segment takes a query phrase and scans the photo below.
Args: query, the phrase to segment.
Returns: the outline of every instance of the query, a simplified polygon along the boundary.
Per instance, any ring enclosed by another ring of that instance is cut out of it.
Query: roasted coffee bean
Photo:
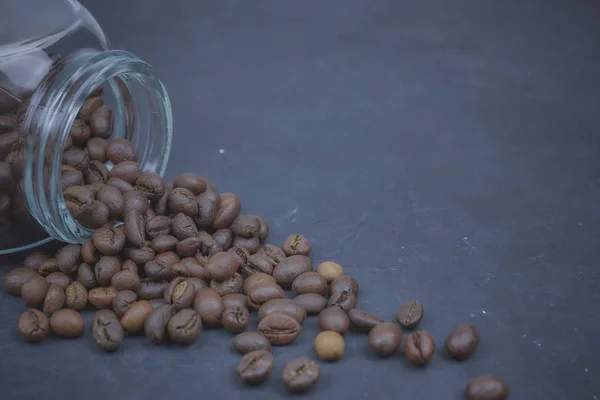
[[[327,300],[321,295],[313,293],[307,293],[296,296],[293,300],[302,306],[306,311],[307,315],[316,315],[326,308]]]
[[[34,270],[38,270],[41,266],[49,257],[46,253],[40,252],[33,252],[26,256],[23,262],[23,267],[28,268]]]
[[[206,267],[206,271],[211,279],[222,281],[231,278],[237,271],[240,265],[237,258],[230,253],[226,252],[217,253],[210,258]]]
[[[321,275],[316,272],[309,271],[302,274],[296,278],[293,282],[291,287],[293,292],[299,294],[310,293],[323,294],[327,291],[328,285],[325,279]]]
[[[179,187],[173,189],[170,193],[168,199],[168,208],[172,214],[177,214],[182,213],[193,218],[197,217],[198,213],[198,206],[195,195],[189,190],[185,188]]]
[[[233,247],[226,251],[227,252],[234,255],[238,260],[241,266],[242,265],[247,264],[250,256],[251,256],[247,249],[237,247]]]
[[[478,345],[480,336],[477,330],[474,326],[467,324],[460,324],[455,326],[447,338],[445,344],[446,350],[450,356],[458,360],[463,360],[469,357],[476,349]]]
[[[69,135],[73,142],[77,143],[79,145],[85,144],[89,140],[91,136],[90,128],[84,120],[80,119],[75,119],[72,124],[69,133]]]
[[[178,242],[176,246],[176,250],[180,257],[191,257],[197,253],[200,247],[201,243],[201,239],[197,236],[193,236]]]
[[[159,216],[146,220],[145,231],[149,238],[154,239],[160,236],[165,236],[170,234],[171,230],[171,218],[164,216]]]
[[[137,291],[140,284],[140,280],[139,275],[135,273],[130,271],[118,271],[111,279],[111,286],[115,288],[118,291],[128,290],[133,291]]]
[[[222,250],[216,243],[211,235],[204,231],[200,231],[197,236],[200,240],[201,243],[200,248],[200,252],[202,255],[210,257],[222,251]]]
[[[92,137],[87,143],[86,147],[90,160],[94,160],[105,163],[107,160],[106,152],[107,142],[105,139],[98,137]]]
[[[166,188],[166,184],[161,176],[154,172],[142,172],[137,179],[136,182],[135,190],[142,192],[151,201],[157,200],[163,196],[165,192]]]
[[[127,219],[127,215],[133,210],[137,210],[143,217],[147,212],[149,206],[147,197],[143,193],[134,190],[124,194],[124,214]],[[145,234],[145,224],[143,224],[141,228]]]
[[[405,329],[412,329],[417,326],[423,317],[424,314],[423,307],[418,301],[412,301],[402,305],[398,310],[396,315],[398,323]]]
[[[96,280],[100,286],[108,286],[111,284],[111,280],[114,275],[121,270],[121,262],[119,258],[115,256],[102,256],[95,265],[94,270]]]
[[[67,188],[75,186],[80,186],[85,184],[84,177],[83,173],[81,171],[73,169],[74,170],[63,171],[61,174],[61,188],[64,192]]]
[[[97,200],[102,202],[106,204],[109,210],[111,218],[119,219],[123,218],[124,202],[124,198],[120,190],[114,186],[108,185],[103,185],[98,191],[96,195]]]
[[[81,257],[81,246],[72,244],[70,244],[63,247],[59,252],[57,256],[58,265],[60,270],[65,273],[68,274],[75,272],[79,264]]]
[[[130,243],[137,247],[143,246],[145,242],[145,221],[144,217],[140,211],[134,208],[125,215],[124,224],[124,233]]]
[[[337,361],[342,357],[345,349],[345,343],[343,337],[339,333],[332,331],[322,331],[316,336],[314,343],[315,350],[320,359],[327,361]]]
[[[109,178],[106,182],[106,185],[115,187],[116,188],[120,191],[122,195],[124,195],[129,192],[134,190],[134,188],[131,184],[120,178],[112,177],[110,177],[110,172],[109,174]]]
[[[71,279],[69,276],[62,272],[58,271],[59,272],[54,272],[49,274],[46,278],[46,281],[50,284],[54,284],[64,289],[71,283]]]
[[[24,283],[31,278],[37,276],[41,276],[33,269],[23,267],[19,267],[14,269],[7,273],[4,277],[4,289],[9,293],[15,295],[21,295],[21,289]]]
[[[155,255],[154,261],[161,262],[169,266],[180,262],[181,260],[179,256],[176,253],[169,251]]]
[[[131,306],[136,301],[138,297],[136,293],[130,290],[120,290],[116,295],[113,300],[112,307],[116,315],[121,318]]]
[[[65,304],[66,308],[77,310],[82,310],[87,305],[88,299],[88,292],[84,285],[80,282],[74,281],[64,290],[66,300]]]
[[[269,315],[274,314],[284,314],[288,315],[292,317],[300,323],[302,323],[306,317],[307,314],[305,309],[298,303],[293,300],[289,299],[282,298],[280,299],[273,299],[266,302],[260,307],[258,313],[258,317],[259,321]]]
[[[277,299],[282,299],[285,297],[285,293],[281,287],[275,283],[271,283],[267,282],[259,285],[253,285],[247,293],[248,299],[248,304],[251,309],[257,310],[265,303],[270,300]]]
[[[92,241],[95,247],[102,253],[106,255],[118,255],[124,248],[126,239],[125,235],[121,229],[110,226],[106,226],[95,230],[92,236]]]
[[[90,126],[93,137],[98,137],[106,139],[110,137],[112,133],[112,127],[113,123],[112,114],[111,110],[104,104],[93,112],[90,117]]]
[[[509,387],[500,379],[493,376],[481,376],[474,379],[467,385],[466,392],[468,400],[505,400],[509,394]]]
[[[190,277],[198,278],[206,281],[210,279],[206,270],[204,266],[198,261],[196,257],[188,257],[181,259],[180,263],[186,266]]]
[[[394,354],[397,350],[402,340],[402,332],[399,326],[390,322],[384,322],[373,327],[369,333],[368,344],[370,349],[377,355],[381,357],[388,357]]]
[[[249,385],[257,385],[266,381],[270,375],[274,364],[274,357],[270,351],[263,349],[259,349],[247,353],[241,358],[236,367],[236,372],[239,378],[245,383]]]
[[[163,261],[150,261],[145,264],[144,269],[148,277],[156,281],[164,281],[168,282],[177,277],[177,273],[168,265]]]
[[[208,286],[214,289],[222,296],[224,296],[228,294],[239,293],[242,287],[243,283],[243,278],[239,273],[235,273],[232,277],[223,281],[211,280]]]
[[[345,311],[347,312],[352,309],[356,307],[357,302],[357,298],[352,292],[346,291],[339,291],[331,294],[327,304],[328,307],[337,306],[341,307]]]
[[[105,183],[101,182],[94,182],[87,185],[87,187],[89,187],[94,195],[94,197],[96,197],[98,192],[101,188],[105,186]]]
[[[193,308],[200,315],[203,324],[209,327],[216,325],[220,320],[224,310],[222,298],[220,294],[213,289],[205,288],[198,291],[194,299]]]
[[[311,389],[320,377],[320,369],[317,363],[310,359],[305,357],[300,357],[288,363],[284,368],[282,374],[282,379],[287,390],[293,393],[301,393]]]
[[[175,314],[175,310],[172,305],[167,304],[154,309],[154,310],[145,321],[144,330],[146,338],[153,344],[157,345],[163,342],[165,338],[167,329],[167,325],[169,321]]]
[[[48,289],[43,305],[42,309],[44,313],[49,316],[53,314],[54,312],[63,308],[65,301],[65,293],[64,289],[56,285],[51,284]]]
[[[250,324],[250,314],[247,308],[242,306],[242,307],[235,306],[233,307],[229,307],[224,309],[221,320],[223,326],[228,332],[236,334],[242,332],[246,330]]]
[[[116,315],[108,310],[100,310],[94,315],[92,326],[92,336],[97,345],[103,350],[108,352],[117,351],[124,339],[124,331]]]
[[[195,219],[196,225],[201,229],[209,229],[213,222],[217,211],[217,207],[215,201],[209,198],[198,196],[196,199],[198,207],[198,213]]]
[[[244,332],[235,336],[233,340],[233,348],[239,353],[243,355],[257,350],[264,350],[271,351],[271,345],[269,341],[263,336],[256,332]]]
[[[85,183],[89,184],[98,183],[98,182],[103,183],[107,181],[109,173],[108,169],[105,164],[98,161],[92,160],[89,164],[88,168],[83,172],[84,178]]]
[[[347,313],[338,306],[334,306],[325,309],[319,313],[318,318],[318,325],[321,330],[329,330],[337,332],[343,334],[349,330],[350,322]]]
[[[58,263],[58,260],[55,258],[49,258],[45,260],[44,260],[38,270],[38,273],[42,276],[47,276],[52,273],[55,272],[59,272],[60,270]]]
[[[263,242],[267,239],[269,232],[269,227],[266,221],[262,217],[258,216],[255,217],[260,221],[261,227],[258,236],[260,241]]]
[[[235,307],[247,307],[247,296],[243,294],[239,293],[231,293],[233,294],[228,294],[222,297],[224,308]]]
[[[90,121],[91,115],[104,104],[101,97],[89,97],[84,103],[80,109],[78,115],[79,118],[85,122]]]
[[[62,164],[70,166],[84,173],[88,169],[89,165],[89,158],[87,153],[88,152],[76,147],[72,147],[72,148],[64,152],[62,156]]]
[[[117,293],[116,289],[109,287],[97,287],[92,289],[88,293],[88,302],[98,309],[106,309],[111,308],[115,297],[116,297]]]
[[[245,276],[249,276],[253,274],[261,272],[266,274],[271,275],[273,271],[273,265],[265,254],[254,254],[249,257],[247,262],[241,267],[241,271]]]
[[[157,215],[160,215],[165,216],[169,214],[170,214],[170,209],[169,211],[168,203],[171,191],[173,190],[173,186],[171,185],[166,185],[165,192],[159,199],[154,202],[154,209]]]
[[[141,173],[138,162],[133,161],[124,161],[114,165],[109,174],[109,178],[119,178],[128,183],[132,185],[136,183],[137,179]]]
[[[246,249],[251,254],[255,254],[260,248],[260,240],[256,237],[247,238],[245,237],[237,236],[234,238],[233,245],[235,247],[240,247]]]
[[[185,344],[189,344],[194,342],[200,334],[202,325],[202,321],[198,313],[192,309],[186,308],[188,309],[182,309],[170,318],[167,325],[167,330],[171,339],[175,342]]]
[[[385,321],[383,319],[376,315],[360,309],[355,309],[348,310],[348,316],[351,323],[353,327],[359,331],[364,332],[368,332],[375,326]]]
[[[358,283],[354,279],[347,275],[343,275],[336,278],[330,283],[329,290],[330,295],[337,292],[352,292],[356,296],[358,296],[359,288]]]
[[[134,273],[139,276],[139,270],[137,264],[133,260],[129,259],[128,259],[124,261],[123,261],[121,267],[122,271],[130,271]]]
[[[102,202],[98,201],[94,201],[81,209],[79,214],[74,215],[80,224],[90,229],[96,229],[101,227],[108,223],[110,216],[110,211],[107,206]]]
[[[121,318],[120,322],[124,330],[130,333],[140,332],[143,329],[146,319],[154,310],[151,303],[145,300],[141,300],[132,304],[129,308]]]
[[[26,341],[33,342],[38,342],[43,340],[46,336],[49,330],[49,322],[47,316],[37,309],[30,309],[22,313],[18,321],[18,330],[20,334]]]
[[[167,303],[172,304],[177,311],[184,308],[189,308],[193,303],[196,294],[196,290],[188,280],[181,277],[177,277],[171,281],[165,290],[164,295],[164,299]]]
[[[191,191],[195,196],[200,194],[206,191],[207,187],[207,180],[199,175],[191,173],[182,173],[175,178],[173,185],[176,188],[184,188]]]
[[[212,235],[216,245],[220,247],[223,251],[227,251],[231,247],[233,242],[234,236],[233,232],[229,229],[219,229]]]
[[[54,334],[60,337],[69,338],[74,338],[79,336],[83,333],[85,325],[84,321],[80,313],[71,309],[62,309],[53,313],[49,321],[50,327]]]
[[[206,282],[201,279],[193,277],[187,277],[188,281],[193,287],[195,292],[197,293],[200,289],[209,287],[209,286]],[[236,294],[230,294],[230,296],[234,295]]]
[[[230,193],[224,193],[219,195],[219,203],[212,225],[214,229],[219,229],[228,228],[239,214],[241,207],[241,202],[239,198],[234,194]]]
[[[291,343],[299,336],[301,329],[300,323],[296,319],[285,314],[271,314],[261,320],[258,325],[257,332],[266,337],[272,345],[286,345]]]
[[[124,250],[124,256],[129,259],[133,262],[138,265],[143,265],[148,262],[153,260],[155,257],[155,252],[148,246],[138,248],[136,247],[126,247]]]
[[[331,283],[334,279],[343,275],[344,274],[343,267],[339,264],[332,261],[327,261],[320,264],[317,268],[316,272],[320,274],[327,282],[327,283]]]
[[[433,359],[435,352],[435,342],[431,335],[426,331],[417,331],[409,336],[404,343],[404,349],[405,357],[412,365],[424,365]]]
[[[163,299],[164,293],[165,288],[166,290],[167,282],[162,281],[160,282],[155,281],[150,278],[145,278],[140,280],[140,285],[137,292],[138,296],[142,300]]]
[[[137,162],[138,158],[137,151],[134,145],[129,140],[122,138],[117,138],[109,141],[106,149],[106,154],[109,160],[115,165],[121,162],[126,161],[132,161]]]
[[[256,216],[247,214],[243,214],[236,217],[232,223],[230,229],[234,232],[236,236],[251,238],[259,235],[261,226],[260,222]]]
[[[43,305],[49,286],[50,286],[47,280],[36,273],[23,283],[21,287],[21,297],[24,303],[27,308],[36,308],[41,309]]]
[[[86,209],[91,206],[94,200],[94,195],[92,191],[89,187],[83,186],[73,186],[64,190],[63,194],[66,205],[71,214],[76,218],[80,215],[83,214]]]
[[[204,199],[208,199],[212,200],[215,204],[216,207],[219,207],[221,200],[220,196],[219,195],[214,189],[215,188],[208,188],[207,186],[207,191],[197,196],[197,200]],[[211,182],[207,182],[211,187],[213,185],[209,183]]]
[[[308,256],[310,253],[312,248],[311,244],[308,239],[302,235],[295,234],[287,237],[284,242],[282,248],[284,252],[287,256],[299,255]]]
[[[169,235],[160,235],[162,236],[157,236],[151,241],[150,247],[157,253],[162,253],[174,249],[179,240],[173,236]],[[170,229],[170,219],[169,221],[169,231]]]
[[[170,305],[163,301],[165,300],[161,298],[159,299],[153,299],[149,300],[155,310],[165,305]]]
[[[174,236],[181,240],[198,235],[198,229],[195,224],[192,218],[182,213],[179,213],[173,217],[172,222],[172,231]]]
[[[83,243],[81,250],[81,255],[84,262],[88,264],[93,265],[97,262],[102,255],[96,248],[90,238]]]
[[[258,286],[264,283],[271,283],[276,284],[275,279],[270,275],[263,273],[256,273],[249,276],[244,280],[243,285],[243,292],[246,294],[250,293],[253,287]]]
[[[290,288],[294,280],[299,276],[304,273],[312,270],[312,262],[308,257],[301,255],[293,255],[282,260],[273,270],[273,276],[279,285],[285,288]]]

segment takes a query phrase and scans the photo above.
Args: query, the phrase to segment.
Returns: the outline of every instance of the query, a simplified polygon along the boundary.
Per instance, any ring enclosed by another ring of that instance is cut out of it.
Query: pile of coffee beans
[[[55,254],[31,253],[24,259],[24,265],[9,272],[4,279],[5,291],[21,297],[27,309],[19,318],[18,331],[26,341],[40,342],[51,332],[57,337],[72,338],[81,335],[86,328],[80,311],[90,307],[97,309],[92,322],[92,338],[100,349],[110,352],[118,350],[129,335],[144,335],[151,344],[158,345],[166,341],[188,344],[198,340],[203,327],[220,327],[234,335],[231,346],[242,355],[235,370],[240,380],[249,385],[263,384],[268,380],[275,362],[271,346],[291,345],[301,333],[305,318],[316,316],[321,331],[314,340],[314,351],[320,360],[334,362],[344,357],[344,334],[351,329],[367,334],[366,346],[378,357],[390,357],[397,352],[403,341],[403,331],[416,329],[424,315],[424,306],[416,300],[400,305],[393,322],[358,307],[359,284],[337,262],[325,261],[314,270],[310,257],[311,243],[306,236],[295,234],[286,238],[281,247],[265,243],[269,233],[268,223],[259,216],[241,213],[241,201],[234,193],[218,193],[207,179],[192,173],[180,174],[170,186],[157,174],[139,171],[135,146],[125,139],[110,139],[110,112],[98,98],[90,98],[83,107],[72,131],[73,145],[64,154],[63,188],[68,209],[84,225],[94,229],[93,237],[81,245],[67,244]],[[317,383],[321,372],[318,362],[311,358],[301,357],[287,363],[280,373],[284,385],[292,394],[307,391]],[[481,337],[473,325],[458,324],[445,340],[445,351],[456,360],[465,360],[476,350]],[[410,364],[422,367],[433,361],[436,350],[435,340],[428,331],[417,330],[405,339],[403,349],[405,358]],[[469,382],[466,391],[468,399],[506,399],[508,387],[499,378],[484,376]],[[258,321],[257,332],[247,331],[253,317]],[[286,299],[286,291],[296,297]]]

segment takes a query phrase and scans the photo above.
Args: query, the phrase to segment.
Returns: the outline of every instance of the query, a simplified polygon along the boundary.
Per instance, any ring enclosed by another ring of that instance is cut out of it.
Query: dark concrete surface
[[[426,369],[410,368],[401,355],[379,361],[368,352],[365,335],[347,334],[345,358],[334,364],[322,364],[322,378],[306,398],[358,399],[461,399],[467,381],[481,374],[497,374],[509,384],[513,399],[600,399],[600,371],[598,329],[600,238],[600,73],[600,4],[596,1],[571,2],[554,0],[292,1],[207,0],[199,1],[91,0],[87,2],[115,46],[135,53],[157,68],[172,98],[175,121],[175,140],[167,177],[192,170],[212,178],[219,190],[239,193],[245,211],[262,215],[271,223],[271,243],[280,243],[288,233],[306,233],[314,243],[312,261],[337,260],[361,283],[360,306],[391,320],[401,302],[420,299],[427,313],[420,327],[432,331],[440,351]],[[0,294],[0,399],[94,399],[273,399],[287,396],[279,377],[284,363],[299,355],[313,356],[312,344],[317,320],[309,319],[296,345],[275,349],[276,367],[267,385],[246,389],[235,380],[234,367],[239,358],[230,350],[231,336],[221,331],[204,331],[195,345],[153,347],[142,338],[128,339],[117,354],[106,355],[96,349],[89,336],[70,341],[51,338],[40,345],[23,344],[16,331],[16,321],[23,308],[20,299]],[[458,322],[475,323],[483,337],[475,356],[464,362],[450,362],[442,348],[446,334]]]

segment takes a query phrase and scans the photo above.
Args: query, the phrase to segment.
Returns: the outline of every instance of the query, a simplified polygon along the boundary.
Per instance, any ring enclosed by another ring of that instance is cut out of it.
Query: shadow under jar
[[[96,143],[117,138],[127,138],[137,149],[140,170],[164,174],[169,156],[172,134],[172,117],[170,103],[165,88],[149,65],[127,51],[112,50],[101,28],[85,7],[74,0],[5,0],[2,7],[10,15],[12,23],[0,38],[0,255],[34,247],[54,239],[78,244],[91,237],[92,231],[81,224],[68,211],[63,195],[63,171],[68,170],[67,178],[76,183],[78,162],[77,155],[85,159],[89,154],[85,142],[94,138]],[[102,125],[95,124],[90,112],[101,107],[108,116]],[[114,164],[104,159],[107,170],[111,170]],[[84,121],[88,124],[92,133],[86,133]],[[85,176],[90,170],[83,170],[81,175]]]

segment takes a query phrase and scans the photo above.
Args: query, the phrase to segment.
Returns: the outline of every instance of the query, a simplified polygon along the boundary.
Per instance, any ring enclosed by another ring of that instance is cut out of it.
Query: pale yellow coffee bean
[[[322,331],[317,336],[314,342],[315,350],[320,359],[327,361],[337,361],[343,356],[345,345],[343,337],[338,333],[334,331]]]
[[[318,267],[316,272],[318,273],[329,283],[338,277],[344,275],[344,272],[342,266],[334,262],[330,261],[322,262]]]

